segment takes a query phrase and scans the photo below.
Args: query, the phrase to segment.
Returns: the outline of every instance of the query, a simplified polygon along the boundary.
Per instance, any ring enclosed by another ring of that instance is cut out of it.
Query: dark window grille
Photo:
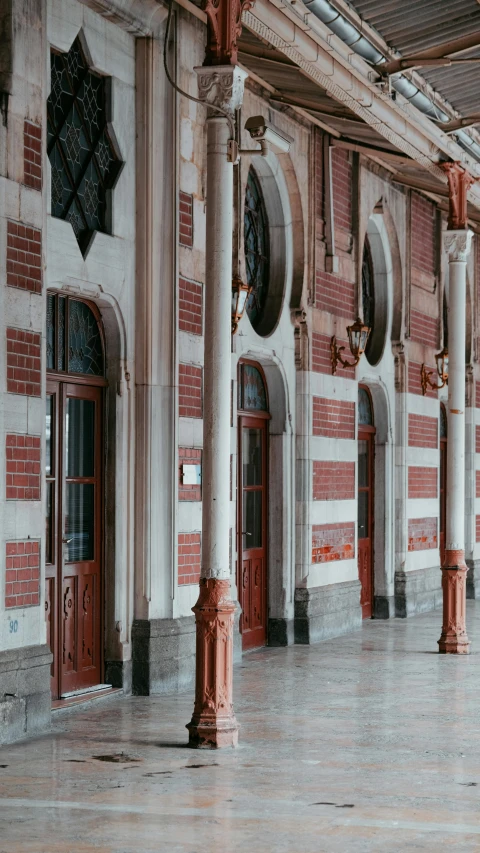
[[[91,308],[84,302],[59,295],[47,294],[47,370],[98,376],[104,376],[104,357],[102,337],[97,320]]]
[[[447,439],[447,427],[448,429],[447,420],[447,416],[445,407],[442,403],[440,406],[440,439]]]
[[[96,231],[109,232],[109,191],[113,188],[123,165],[113,131],[108,121],[111,100],[109,78],[103,77],[90,70],[80,35],[74,42],[68,53],[51,52],[51,92],[47,102],[47,149],[51,167],[51,215],[70,222],[83,255],[85,256]]]
[[[364,323],[371,328],[370,339],[373,335],[375,307],[374,280],[372,256],[369,243],[366,237],[364,245],[362,263],[362,296],[363,318]]]
[[[242,410],[259,411],[268,412],[268,405],[267,394],[263,378],[259,369],[252,364],[242,363],[240,366],[239,381],[238,408]]]
[[[268,221],[264,201],[258,180],[252,167],[248,174],[245,199],[244,218],[244,244],[247,282],[252,288],[246,307],[247,313],[254,328],[262,318],[268,293],[269,277],[269,257],[270,251],[269,244]]]

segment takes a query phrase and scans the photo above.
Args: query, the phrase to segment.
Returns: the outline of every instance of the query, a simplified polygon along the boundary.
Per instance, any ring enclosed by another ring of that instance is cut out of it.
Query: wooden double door
[[[46,435],[46,605],[47,636],[53,655],[51,674],[52,698],[58,698],[95,686],[102,681],[102,628],[103,606],[102,554],[103,458],[102,443],[103,427],[103,388],[66,377],[66,381],[51,378],[47,379]]]
[[[361,587],[360,601],[363,618],[371,618],[373,614],[374,584],[373,567],[374,496],[374,466],[375,428],[371,426],[359,426],[358,437],[358,570]]]
[[[242,636],[242,645],[244,650],[260,647],[267,643],[267,520],[268,516],[267,491],[267,466],[268,420],[264,417],[242,415],[239,419],[239,477],[238,500],[239,559],[240,570],[238,580],[239,599],[242,610],[240,625]]]

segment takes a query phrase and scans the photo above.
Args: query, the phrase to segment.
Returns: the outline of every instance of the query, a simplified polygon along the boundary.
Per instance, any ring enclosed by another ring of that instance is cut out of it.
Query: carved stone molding
[[[449,208],[448,227],[450,230],[467,229],[467,196],[469,188],[476,181],[469,172],[458,162],[447,162],[440,164],[442,169],[447,175],[449,190]]]
[[[395,390],[400,393],[405,393],[407,389],[406,370],[406,357],[405,346],[403,342],[393,343],[392,348],[394,354],[395,376]]]
[[[443,616],[442,634],[438,643],[440,653],[461,654],[469,654],[470,643],[466,631],[466,579],[467,569],[463,550],[446,550],[445,562],[442,568]]]
[[[237,42],[242,30],[242,13],[251,9],[254,4],[254,0],[203,0],[202,7],[207,16],[207,40],[205,62],[205,66],[232,65],[237,64],[238,50]]]
[[[237,66],[232,65],[218,66],[201,66],[194,69],[197,74],[198,82],[199,98],[208,105],[215,105],[232,115],[243,104],[244,82],[248,74]]]
[[[443,240],[444,248],[448,255],[450,261],[459,261],[466,262],[471,249],[472,233],[469,229],[463,230],[448,230],[443,233]]]
[[[238,725],[234,714],[232,696],[233,672],[233,630],[235,605],[230,596],[230,581],[223,579],[201,578],[199,598],[193,609],[196,621],[196,682],[194,711],[191,722],[187,726],[189,733],[189,746],[197,748],[216,748],[228,746],[236,746],[238,741]]]

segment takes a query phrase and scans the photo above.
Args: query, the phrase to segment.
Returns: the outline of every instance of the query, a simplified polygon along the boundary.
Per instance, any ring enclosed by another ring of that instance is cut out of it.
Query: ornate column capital
[[[242,30],[241,14],[253,7],[255,0],[203,0],[202,7],[207,16],[207,40],[205,60],[205,66],[235,64],[238,60],[238,49],[237,42]]]
[[[246,71],[234,65],[199,66],[194,69],[197,75],[198,83],[199,97],[207,105],[215,105],[233,116],[235,110],[239,108],[243,102],[244,82],[248,75]]]
[[[470,252],[473,232],[467,229],[460,230],[448,230],[443,233],[443,242],[444,248],[449,257],[449,261],[461,261],[466,262]]]
[[[448,226],[449,230],[458,230],[467,228],[467,196],[470,186],[475,182],[475,178],[461,165],[463,164],[457,162],[446,162],[439,164],[447,176],[449,189],[449,209]]]

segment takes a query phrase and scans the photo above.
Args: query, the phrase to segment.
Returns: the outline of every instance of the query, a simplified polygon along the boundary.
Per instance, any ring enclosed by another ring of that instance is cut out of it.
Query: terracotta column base
[[[440,653],[453,654],[469,654],[470,644],[466,631],[466,578],[467,568],[464,557],[464,552],[459,550],[446,550],[445,564],[442,568],[443,614],[443,622],[441,638],[438,642]]]
[[[208,748],[235,747],[238,742],[238,725],[234,714],[232,698],[233,670],[233,628],[235,605],[230,596],[230,580],[201,578],[199,599],[193,609],[196,619],[196,682],[194,711],[191,722],[187,726],[189,733],[189,746],[196,748]]]

